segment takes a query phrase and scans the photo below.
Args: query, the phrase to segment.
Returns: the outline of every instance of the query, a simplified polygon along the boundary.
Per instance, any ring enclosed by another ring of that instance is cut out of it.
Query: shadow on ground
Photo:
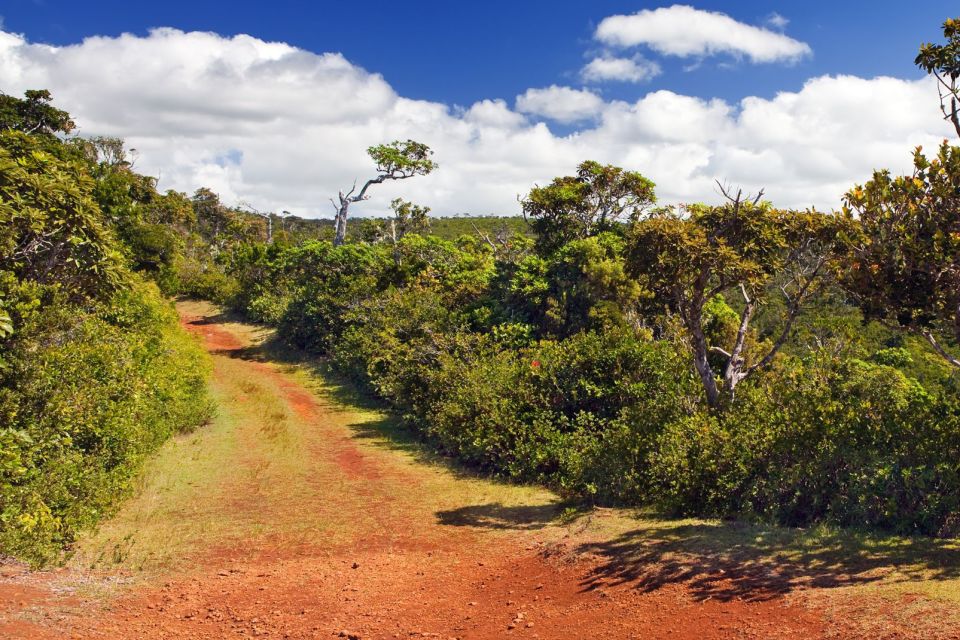
[[[440,524],[451,526],[465,526],[501,530],[536,530],[545,528],[556,521],[561,512],[561,505],[552,503],[543,505],[521,506],[505,506],[499,503],[472,505],[445,511],[435,513]]]
[[[606,541],[583,543],[576,548],[576,554],[590,554],[598,563],[583,580],[582,586],[587,590],[613,584],[629,584],[644,592],[651,592],[671,583],[685,583],[696,599],[760,601],[774,598],[798,589],[843,587],[880,581],[893,582],[960,578],[960,547],[957,542],[920,538],[901,538],[848,531],[817,529],[806,531],[764,527],[734,522],[704,523],[681,525],[667,521],[655,521]]]

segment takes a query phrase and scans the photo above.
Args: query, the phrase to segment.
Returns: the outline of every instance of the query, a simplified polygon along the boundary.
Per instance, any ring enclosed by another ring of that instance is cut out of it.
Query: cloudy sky
[[[338,189],[373,176],[365,148],[388,140],[414,138],[433,147],[441,169],[431,176],[379,186],[355,213],[382,214],[392,197],[401,196],[431,206],[436,214],[517,214],[517,196],[590,158],[640,171],[656,182],[661,202],[717,201],[714,179],[765,192],[778,206],[832,208],[852,183],[864,181],[875,167],[907,170],[913,146],[931,147],[952,133],[939,116],[935,86],[911,65],[919,43],[938,39],[939,25],[953,11],[947,2],[929,2],[906,13],[901,2],[872,2],[869,14],[836,2],[713,2],[690,5],[616,1],[568,2],[527,1],[374,3],[241,3],[165,2],[146,8],[133,3],[103,2],[77,13],[75,3],[14,0],[0,8],[0,92],[16,95],[29,88],[50,88],[58,105],[73,113],[83,135],[121,136],[137,151],[137,169],[159,177],[161,187],[190,192],[202,185],[215,189],[230,204],[244,201],[261,210],[284,210],[311,217],[332,215],[329,199]]]

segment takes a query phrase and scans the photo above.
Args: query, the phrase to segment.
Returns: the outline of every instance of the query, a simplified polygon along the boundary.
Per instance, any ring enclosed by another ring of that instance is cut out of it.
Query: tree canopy
[[[39,90],[26,90],[23,100],[0,93],[0,131],[12,130],[29,134],[46,135],[50,136],[59,133],[67,134],[74,130],[75,124],[68,113],[53,106],[51,93],[46,89]]]
[[[654,183],[639,173],[592,161],[585,161],[578,166],[576,175],[555,178],[547,187],[534,187],[522,202],[524,215],[533,218],[533,226],[538,238],[538,245],[545,251],[553,250],[572,240],[585,238],[614,229],[618,222],[636,219],[655,202]]]

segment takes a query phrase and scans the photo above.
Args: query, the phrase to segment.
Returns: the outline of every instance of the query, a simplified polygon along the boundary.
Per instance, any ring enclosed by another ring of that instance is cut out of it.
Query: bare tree
[[[428,174],[438,167],[430,157],[433,152],[427,145],[411,140],[405,142],[397,141],[368,148],[367,152],[376,164],[377,176],[368,180],[357,193],[356,181],[347,193],[341,190],[338,195],[338,201],[330,200],[336,212],[334,246],[340,246],[345,242],[346,228],[349,206],[353,203],[368,199],[367,191],[373,184],[380,184],[388,180],[399,180]]]

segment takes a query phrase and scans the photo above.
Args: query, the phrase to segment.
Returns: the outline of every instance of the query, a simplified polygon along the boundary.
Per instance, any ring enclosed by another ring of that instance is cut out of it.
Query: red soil
[[[237,549],[209,549],[192,563],[191,571],[172,574],[130,590],[108,602],[71,603],[56,592],[62,573],[31,573],[11,563],[0,567],[0,638],[217,638],[234,637],[295,638],[683,638],[824,638],[829,629],[819,615],[776,590],[732,588],[738,576],[721,571],[712,576],[715,598],[683,579],[639,587],[638,578],[601,570],[602,558],[571,553],[541,540],[534,527],[490,527],[496,513],[482,513],[456,521],[403,515],[403,509],[385,509],[384,484],[405,487],[416,481],[366,455],[345,430],[332,446],[311,448],[310,455],[328,456],[352,484],[374,523],[350,544],[337,546],[320,540],[298,545],[268,537]],[[244,364],[278,382],[291,409],[303,418],[322,421],[328,409],[309,392],[268,363],[246,360]],[[185,326],[203,336],[209,351],[234,356],[245,346],[232,333],[207,319],[184,318]],[[236,508],[252,508],[239,500]]]

